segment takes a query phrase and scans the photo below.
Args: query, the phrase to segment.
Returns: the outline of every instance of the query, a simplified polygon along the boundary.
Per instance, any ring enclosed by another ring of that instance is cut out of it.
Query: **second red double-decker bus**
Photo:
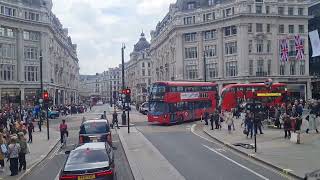
[[[285,101],[284,99],[287,94],[287,88],[286,90],[287,85],[283,83],[275,83],[268,87],[263,83],[251,83],[249,84],[231,84],[227,85],[222,89],[221,96],[221,109],[227,111],[229,111],[234,108],[237,108],[242,102],[251,101],[252,101],[254,97],[256,101],[261,103],[264,105],[271,106],[280,105]]]
[[[204,116],[205,112],[212,113],[216,109],[217,103],[218,94],[217,89],[217,84],[210,82],[157,82],[152,85],[150,90],[149,99],[149,103],[148,122],[157,122],[161,124],[169,124],[199,119]]]

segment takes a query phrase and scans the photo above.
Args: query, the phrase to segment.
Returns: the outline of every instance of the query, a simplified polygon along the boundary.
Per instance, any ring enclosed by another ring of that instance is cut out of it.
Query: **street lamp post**
[[[124,55],[125,45],[123,42],[121,50],[122,58],[122,91],[125,90],[125,77],[124,62]],[[122,125],[126,125],[126,120],[125,107],[125,103],[123,99],[122,102],[123,107],[122,120]]]
[[[256,105],[255,101],[256,93],[255,95],[255,90],[253,87],[252,91],[253,95],[253,116],[254,122],[253,120],[254,124],[253,123],[254,127],[254,144],[255,152],[257,152],[257,141],[256,137],[257,131],[257,122],[255,114],[256,112]]]
[[[42,51],[40,51],[40,59],[39,57],[40,61],[40,79],[41,95],[41,99],[43,99],[44,88],[43,87],[43,60]],[[45,107],[46,113],[47,129],[47,137],[48,141],[50,139],[49,132],[49,126],[48,111],[48,107]],[[42,115],[42,106],[40,106],[41,108],[40,118],[40,122],[38,123],[42,123],[43,120],[41,119],[43,118]],[[42,103],[44,102],[43,100]]]
[[[204,63],[204,82],[207,82],[207,78],[206,65],[206,53],[208,52],[204,51],[203,59]]]

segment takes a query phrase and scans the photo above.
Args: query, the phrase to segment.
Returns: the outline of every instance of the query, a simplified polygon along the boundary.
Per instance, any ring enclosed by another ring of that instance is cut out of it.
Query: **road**
[[[142,132],[145,136],[161,153],[187,180],[236,180],[240,179],[261,180],[278,180],[287,179],[279,172],[263,165],[239,154],[225,147],[204,134],[202,130],[202,122],[194,122],[170,126],[151,125],[147,123],[146,118],[147,117],[132,109],[130,116],[137,129]],[[66,158],[64,151],[57,149],[44,161],[39,165],[28,175],[23,178],[24,180],[43,179],[55,179],[57,176]],[[114,132],[113,137],[114,143],[117,148],[115,152],[117,172],[118,179],[129,180],[133,179],[132,174],[122,147],[117,136]],[[68,148],[71,149],[77,142],[77,134],[82,116],[79,116],[72,119],[68,119],[68,124],[71,129],[71,136],[68,140]],[[106,109],[110,116],[111,109],[106,106],[100,106],[94,108],[92,112],[87,114],[86,117],[99,117],[101,113]]]
[[[66,150],[71,150],[75,147],[78,142],[78,135],[80,124],[82,120],[83,116],[88,119],[100,117],[106,107],[102,106],[95,106],[90,113],[76,115],[70,116],[72,117],[65,118],[68,125],[69,133],[69,137],[67,141],[67,146],[65,149],[61,149],[60,146],[55,147],[53,151],[38,165],[28,174],[21,179],[23,180],[54,180],[58,179],[59,173],[64,164],[67,157],[68,156],[64,154]],[[126,158],[123,148],[120,142],[117,134],[113,130],[113,144],[115,148],[114,152],[115,154],[115,161],[117,177],[117,180],[132,180],[134,179],[129,165]],[[60,120],[56,119],[50,121],[50,127],[58,127]]]
[[[263,165],[239,154],[229,149],[215,141],[202,132],[202,122],[194,122],[170,126],[149,125],[146,121],[146,117],[136,112],[132,112],[132,117],[144,119],[135,123],[137,127],[145,136],[162,154],[187,180],[236,180],[240,179],[261,180],[276,180],[289,179],[279,172]]]

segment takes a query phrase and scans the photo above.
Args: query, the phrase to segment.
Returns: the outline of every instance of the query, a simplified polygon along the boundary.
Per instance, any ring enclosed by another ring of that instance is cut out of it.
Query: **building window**
[[[145,70],[143,68],[142,72],[142,76],[145,76]]]
[[[208,57],[212,57],[216,56],[216,45],[206,45],[205,48],[204,52],[205,50],[205,56]]]
[[[184,20],[184,24],[187,25],[191,24],[195,24],[195,16],[191,16],[189,17],[185,17]]]
[[[284,33],[284,25],[282,24],[280,25],[279,26],[279,33]]]
[[[34,60],[38,59],[38,48],[34,47],[24,47],[24,58],[27,60]]]
[[[1,8],[0,13],[6,15],[6,16],[10,16],[14,17],[17,16],[17,10],[13,8],[4,6],[1,6]]]
[[[270,76],[271,74],[272,62],[269,58],[267,66],[267,75]]]
[[[259,23],[257,23],[256,26],[256,32],[263,32],[263,24]]]
[[[39,79],[39,67],[37,66],[25,66],[25,81],[30,82],[37,82]]]
[[[226,76],[229,77],[233,77],[237,76],[237,62],[227,62],[226,65]]]
[[[225,33],[225,37],[226,36],[236,35],[237,33],[237,27],[235,26],[229,26],[224,28]]]
[[[267,24],[267,33],[270,33],[271,31],[271,24]]]
[[[257,76],[263,76],[264,68],[264,60],[258,60],[257,63]]]
[[[250,5],[247,6],[248,13],[252,13],[252,6]]]
[[[15,65],[9,64],[0,64],[0,80],[3,81],[11,81],[15,80]]]
[[[252,31],[252,23],[249,23],[248,26],[248,32],[251,33]]]
[[[198,70],[196,65],[190,65],[186,67],[187,78],[190,79],[197,79],[198,77]]]
[[[25,15],[25,19],[35,21],[39,21],[40,19],[40,15],[37,13],[31,12],[27,12],[26,10]]]
[[[268,40],[267,43],[267,53],[270,53],[271,51],[271,40]]]
[[[237,42],[227,42],[229,43],[225,43],[225,54],[227,55],[236,54],[237,52]]]
[[[15,31],[13,29],[5,27],[0,27],[0,36],[11,37],[15,37]]]
[[[183,36],[185,36],[185,42],[195,42],[196,40],[196,33],[187,33]]]
[[[257,40],[256,48],[256,52],[259,53],[263,53],[263,51],[264,41],[262,40]]]
[[[208,4],[209,6],[213,6],[214,5],[214,1],[216,0],[208,0]]]
[[[260,5],[256,5],[256,13],[258,14],[262,14],[262,6]]]
[[[209,13],[203,14],[203,21],[205,22],[210,21],[215,19],[215,12],[211,13]]]
[[[294,15],[294,8],[292,7],[288,7],[288,15],[292,15],[290,16]]]
[[[209,31],[205,31],[204,34],[204,40],[211,40],[216,38],[216,30],[211,30]]]
[[[26,40],[39,41],[40,39],[40,33],[39,32],[25,31],[23,32],[24,40]]]
[[[299,33],[304,33],[305,32],[304,27],[304,25],[299,25]]]
[[[295,40],[289,40],[289,50],[288,55],[291,57],[295,57],[296,55],[295,44]]]
[[[263,0],[255,0],[255,2],[263,3]]]
[[[280,15],[284,15],[284,7],[278,7],[278,14]]]
[[[0,42],[0,57],[5,58],[10,58],[14,59],[16,56],[16,46],[12,44],[3,44],[5,43],[1,44]]]
[[[266,6],[266,14],[270,14],[270,6]]]
[[[151,70],[149,68],[148,72],[148,76],[151,76]]]
[[[302,60],[300,62],[300,75],[305,75],[305,62],[306,61]]]
[[[299,16],[303,16],[304,14],[304,8],[298,8],[298,14]]]
[[[191,2],[187,4],[187,9],[192,10],[190,9],[195,9],[195,2]]]
[[[253,43],[252,45],[253,41],[251,40],[249,40],[248,51],[250,53],[252,53],[252,49]]]
[[[288,27],[289,31],[288,29],[289,33],[294,33],[294,25],[289,25],[289,29]]]
[[[252,76],[253,74],[253,60],[249,60],[249,75]]]
[[[226,12],[225,17],[227,17],[232,16],[234,13],[234,7],[230,8],[229,8],[225,10],[225,14]]]
[[[145,63],[143,61],[142,63],[142,67],[144,68],[145,67]]]
[[[280,67],[280,75],[285,75],[285,63],[283,62],[281,62]]]
[[[197,47],[188,47],[190,48],[185,48],[185,59],[196,59],[197,57]]]
[[[291,61],[290,64],[290,75],[296,75],[296,62],[295,61]]]
[[[212,63],[214,64],[209,64],[206,66],[207,70],[207,77],[211,78],[215,78],[218,77],[218,67],[217,63]]]

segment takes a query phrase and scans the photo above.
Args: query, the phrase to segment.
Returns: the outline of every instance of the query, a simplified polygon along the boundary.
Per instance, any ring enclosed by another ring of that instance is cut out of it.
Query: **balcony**
[[[266,72],[256,72],[256,77],[264,77],[268,76],[268,73]]]

